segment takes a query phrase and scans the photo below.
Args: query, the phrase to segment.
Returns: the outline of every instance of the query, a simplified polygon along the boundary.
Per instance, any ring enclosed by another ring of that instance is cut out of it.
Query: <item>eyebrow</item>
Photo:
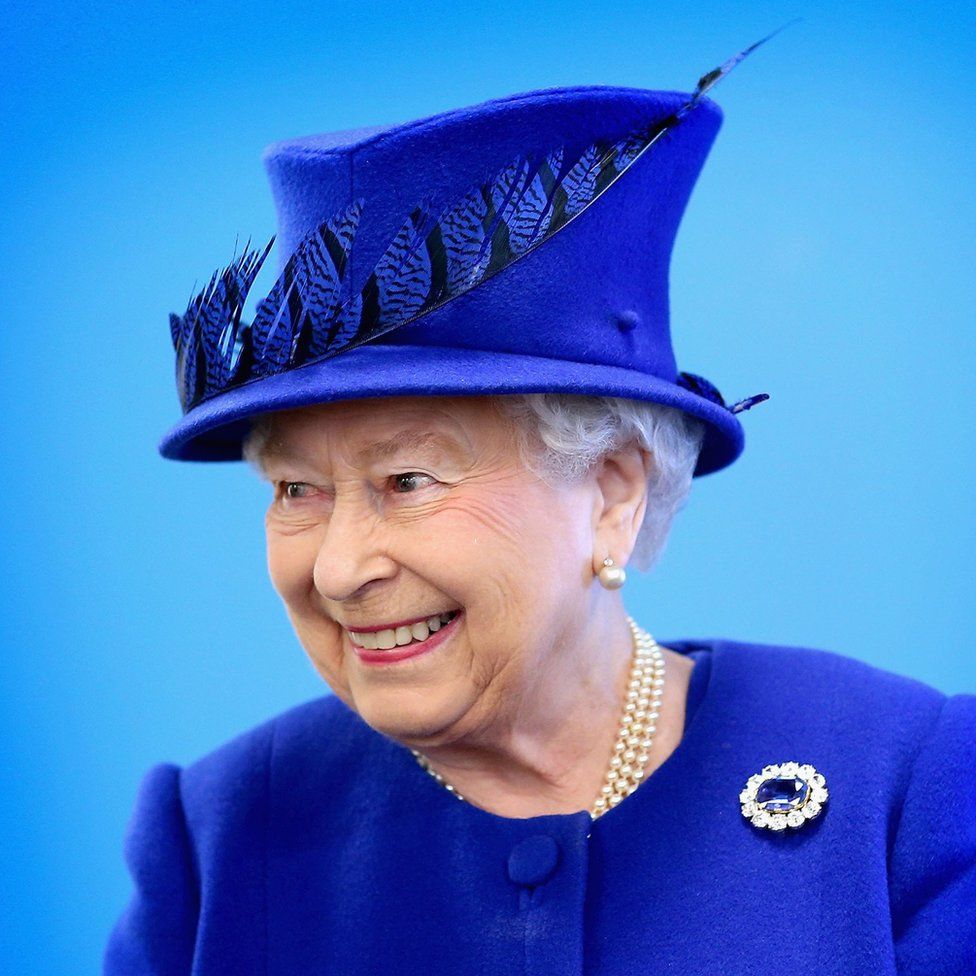
[[[357,461],[369,463],[384,459],[394,455],[401,451],[417,450],[429,447],[439,447],[447,453],[456,456],[463,456],[461,446],[454,439],[433,431],[413,430],[408,429],[381,441],[371,444],[357,453]]]
[[[465,452],[461,445],[451,437],[433,431],[409,429],[399,432],[385,439],[368,445],[356,453],[356,460],[360,463],[375,463],[403,451],[417,450],[429,447],[439,447],[447,453],[456,457],[465,457]],[[270,439],[262,452],[262,461],[266,462],[274,459],[304,461],[307,457],[280,440]]]

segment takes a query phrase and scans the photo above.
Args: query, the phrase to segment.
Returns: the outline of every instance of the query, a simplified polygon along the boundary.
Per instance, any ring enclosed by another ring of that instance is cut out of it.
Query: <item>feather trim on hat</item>
[[[488,181],[478,185],[435,215],[425,200],[410,213],[358,293],[352,291],[346,272],[365,201],[359,198],[312,230],[292,253],[268,296],[259,302],[252,324],[240,320],[247,295],[275,240],[274,235],[261,251],[246,249],[224,269],[215,272],[206,288],[191,300],[184,315],[170,314],[171,335],[176,353],[176,380],[183,413],[230,388],[336,356],[411,322],[486,281],[535,249],[585,211],[637,160],[696,107],[704,95],[754,49],[780,31],[781,27],[701,77],[692,96],[674,113],[613,143],[595,142],[571,159],[561,146],[539,159],[530,153],[513,160]],[[724,406],[724,399],[708,381],[685,372],[678,383]],[[768,397],[761,393],[730,408],[734,413]]]

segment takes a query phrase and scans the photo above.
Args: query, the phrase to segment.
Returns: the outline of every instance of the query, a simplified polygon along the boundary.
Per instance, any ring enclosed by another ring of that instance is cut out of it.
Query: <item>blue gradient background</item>
[[[155,442],[178,415],[167,315],[233,253],[236,236],[265,240],[275,227],[260,155],[267,142],[308,133],[398,121],[550,84],[606,83],[690,90],[701,73],[799,13],[805,18],[753,54],[714,93],[727,117],[679,232],[673,263],[673,324],[679,367],[706,375],[732,400],[766,390],[772,398],[744,415],[747,451],[731,469],[697,481],[658,570],[627,584],[628,607],[659,639],[716,636],[829,648],[951,691],[976,690],[972,630],[974,313],[974,95],[968,81],[975,27],[973,5],[708,3],[589,4],[152,3],[4,5],[0,52],[0,238],[3,248],[2,402],[4,421],[3,757],[0,970],[21,975],[97,972],[107,932],[130,894],[121,841],[140,777],[155,761],[189,762],[245,728],[325,690],[297,643],[265,570],[262,518],[268,491],[243,465],[180,464],[159,459]]]

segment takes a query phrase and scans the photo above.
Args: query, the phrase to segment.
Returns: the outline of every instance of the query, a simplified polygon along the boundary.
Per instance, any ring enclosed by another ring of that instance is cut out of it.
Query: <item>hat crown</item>
[[[377,344],[442,346],[544,356],[630,368],[675,381],[676,367],[669,326],[668,273],[674,238],[692,189],[723,119],[719,106],[703,97],[694,110],[643,154],[578,218],[492,279],[410,323],[370,341]],[[399,124],[330,132],[274,143],[263,154],[278,217],[279,268],[322,222],[360,198],[364,204],[345,272],[353,294],[364,285],[410,213],[424,202],[435,215],[518,160],[561,152],[565,164],[594,146],[609,146],[670,117],[691,99],[690,93],[595,85],[549,88],[517,94]]]

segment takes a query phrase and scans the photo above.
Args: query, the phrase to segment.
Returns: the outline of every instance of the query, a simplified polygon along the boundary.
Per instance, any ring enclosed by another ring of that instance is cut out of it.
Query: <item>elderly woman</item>
[[[625,571],[654,565],[693,478],[727,467],[744,447],[739,413],[766,398],[763,393],[729,406],[708,380],[676,369],[668,322],[667,266],[679,221],[722,116],[701,85],[691,94],[596,86],[533,91],[397,126],[311,136],[274,145],[265,156],[279,215],[280,276],[248,325],[240,311],[269,247],[237,257],[171,322],[183,416],[160,445],[166,458],[212,461],[247,458],[274,487],[266,524],[270,576],[308,658],[332,692],[282,713],[184,767],[161,762],[145,774],[125,842],[136,890],[106,947],[105,974],[473,974],[794,973],[955,974],[976,973],[976,695],[952,695],[828,651],[710,639],[657,641],[624,607]]]

